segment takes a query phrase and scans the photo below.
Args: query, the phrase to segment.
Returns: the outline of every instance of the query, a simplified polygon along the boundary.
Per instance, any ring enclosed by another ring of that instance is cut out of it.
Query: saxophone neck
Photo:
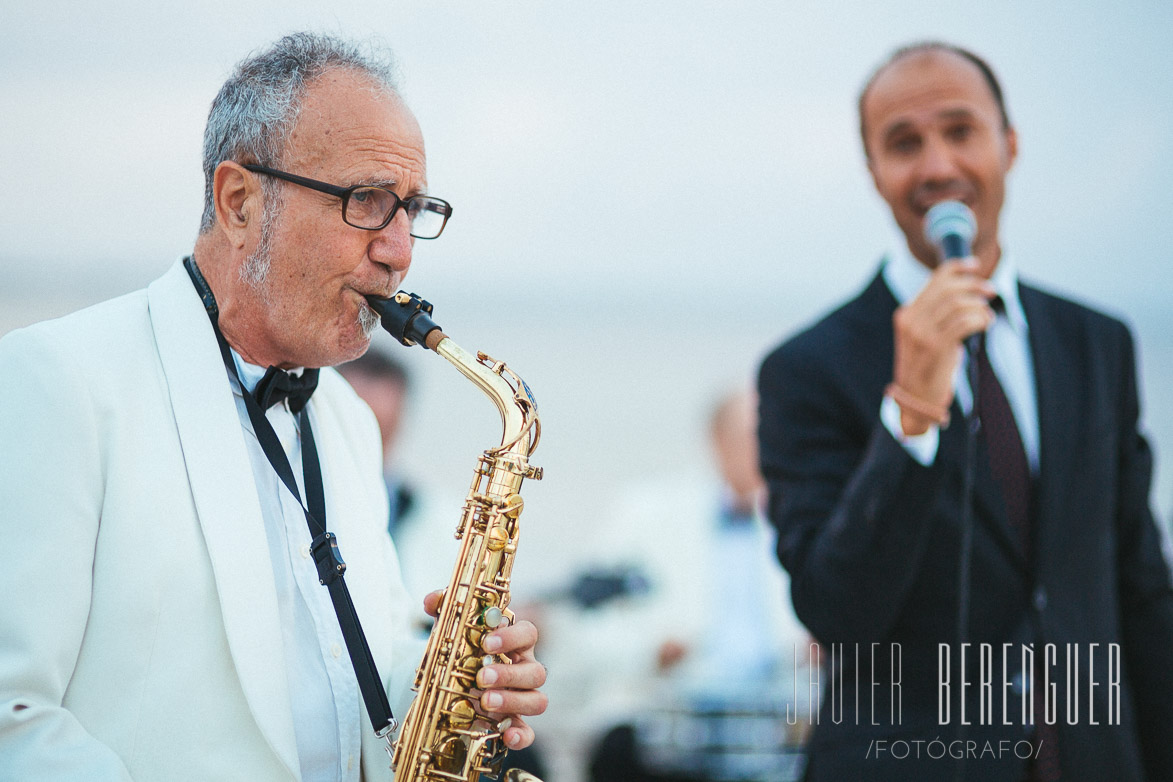
[[[501,416],[503,430],[501,444],[498,451],[506,451],[526,457],[536,448],[540,435],[540,419],[532,392],[521,378],[504,364],[480,352],[474,355],[460,347],[449,337],[443,336],[432,349],[452,364],[479,388],[493,402]]]
[[[445,335],[432,318],[433,306],[415,294],[400,291],[389,299],[368,297],[369,304],[380,317],[383,327],[403,344],[409,346],[419,344],[443,356],[492,400],[501,415],[503,430],[501,445],[494,451],[498,454],[506,451],[526,458],[536,447],[540,434],[540,423],[535,399],[525,382],[504,364],[481,353],[474,355],[464,350]]]

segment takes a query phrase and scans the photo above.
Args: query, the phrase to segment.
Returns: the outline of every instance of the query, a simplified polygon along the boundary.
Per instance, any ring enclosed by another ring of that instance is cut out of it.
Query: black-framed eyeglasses
[[[401,206],[405,209],[410,221],[410,236],[421,239],[434,239],[440,235],[453,211],[452,205],[442,199],[421,195],[403,199],[387,188],[367,185],[357,185],[345,188],[259,165],[246,164],[242,167],[249,171],[270,176],[337,197],[341,200],[343,220],[351,226],[366,230],[380,230],[389,224]]]

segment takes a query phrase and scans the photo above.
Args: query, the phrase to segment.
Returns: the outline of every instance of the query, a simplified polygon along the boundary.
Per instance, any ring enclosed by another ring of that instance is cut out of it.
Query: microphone
[[[976,219],[973,213],[964,203],[954,200],[938,202],[927,211],[924,221],[924,238],[937,249],[940,260],[944,262],[966,258],[972,254],[972,242],[976,234]],[[980,349],[985,333],[979,332],[968,337],[964,341],[967,353],[973,358]]]
[[[946,261],[968,257],[971,253],[972,242],[976,234],[976,220],[971,210],[963,202],[950,200],[938,203],[929,209],[924,220],[924,238],[937,249],[940,259]]]

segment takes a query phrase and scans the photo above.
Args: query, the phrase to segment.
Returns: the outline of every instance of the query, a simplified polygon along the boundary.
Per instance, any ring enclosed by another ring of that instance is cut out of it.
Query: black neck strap
[[[336,537],[326,529],[326,511],[321,467],[307,407],[301,410],[298,417],[302,440],[302,462],[306,501],[302,500],[289,460],[274,430],[254,397],[241,381],[228,344],[218,326],[218,308],[213,294],[192,257],[184,258],[184,264],[210,318],[227,372],[239,382],[249,419],[262,449],[277,475],[302,507],[312,539],[311,550],[321,583],[328,589],[368,714],[376,735],[383,737],[398,727],[344,579],[346,566],[340,555]]]

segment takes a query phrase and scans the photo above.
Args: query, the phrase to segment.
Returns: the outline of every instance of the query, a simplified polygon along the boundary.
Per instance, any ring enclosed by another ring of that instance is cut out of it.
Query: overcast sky
[[[351,5],[310,2],[219,3],[8,1],[2,16],[6,45],[0,48],[0,169],[7,186],[0,190],[0,282],[32,274],[62,286],[95,270],[136,283],[148,280],[191,245],[200,206],[199,144],[208,103],[235,60],[290,29],[309,28],[380,39],[397,51],[405,94],[421,119],[428,142],[430,189],[454,202],[457,214],[443,242],[419,251],[412,278],[444,287],[507,268],[543,292],[616,290],[690,292],[709,284],[753,296],[780,285],[829,301],[862,275],[883,247],[890,221],[864,175],[855,129],[854,98],[867,73],[894,45],[925,37],[942,37],[971,46],[988,57],[1006,84],[1010,110],[1023,142],[1006,214],[1005,241],[1027,273],[1110,300],[1146,299],[1169,290],[1169,253],[1152,229],[1167,224],[1173,164],[1173,3],[871,2],[421,2]]]
[[[407,286],[433,299],[447,331],[522,368],[543,406],[548,483],[534,494],[559,499],[560,518],[577,513],[562,500],[584,476],[611,483],[697,464],[704,406],[729,378],[746,379],[770,344],[861,286],[892,239],[891,221],[865,173],[854,116],[857,93],[871,69],[895,47],[920,38],[947,38],[985,54],[1003,80],[1021,146],[1003,219],[1003,240],[1025,275],[1132,317],[1146,361],[1147,412],[1159,451],[1173,451],[1173,319],[1167,314],[1172,278],[1168,231],[1173,173],[1173,4],[1166,1],[978,2],[839,0],[835,2],[379,2],[76,2],[7,0],[0,15],[0,331],[147,283],[191,247],[201,206],[200,141],[208,104],[237,59],[288,31],[305,28],[379,39],[397,52],[404,92],[427,137],[430,191],[453,202],[456,212],[442,240],[419,244]],[[442,458],[466,472],[474,453],[465,445]],[[1165,477],[1161,509],[1173,507],[1173,483]],[[422,410],[414,419],[431,434],[437,427]]]

